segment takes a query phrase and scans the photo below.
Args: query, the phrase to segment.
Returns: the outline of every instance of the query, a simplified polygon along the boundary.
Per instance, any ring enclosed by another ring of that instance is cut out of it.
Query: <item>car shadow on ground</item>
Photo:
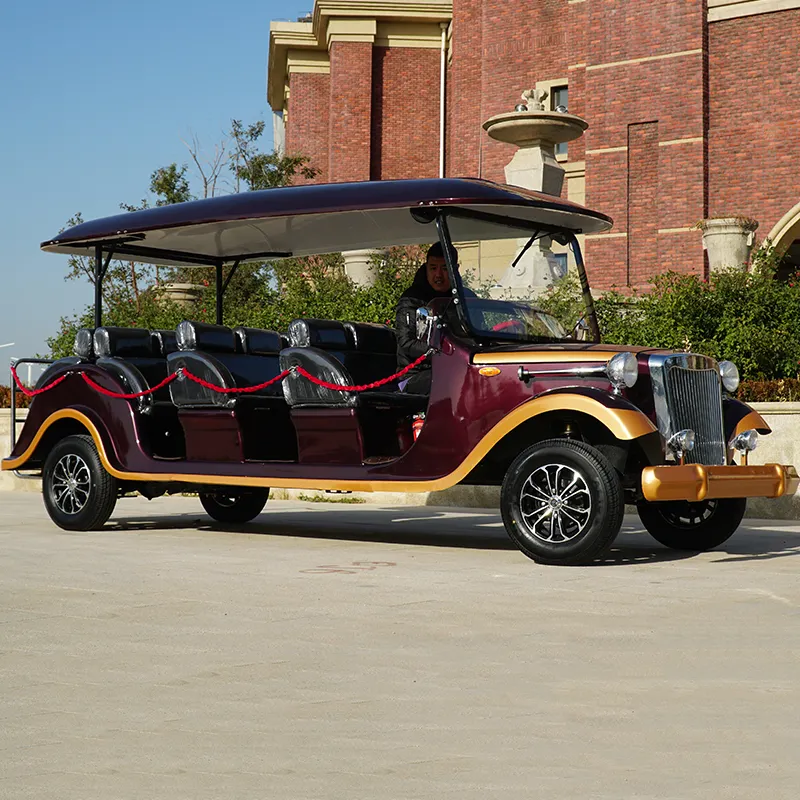
[[[507,536],[499,514],[490,510],[419,507],[391,507],[310,509],[299,504],[294,508],[282,507],[263,513],[252,522],[244,525],[226,524],[212,521],[200,510],[196,513],[137,515],[112,521],[107,528],[122,531],[143,531],[191,529],[221,533],[257,535],[436,547],[515,551],[516,546]],[[727,562],[768,559],[800,554],[800,535],[786,532],[778,522],[754,521],[752,526],[745,525],[727,542],[711,554],[714,561]],[[676,561],[693,557],[696,553],[670,550],[654,541],[636,519],[628,517],[613,547],[594,565],[611,566]]]

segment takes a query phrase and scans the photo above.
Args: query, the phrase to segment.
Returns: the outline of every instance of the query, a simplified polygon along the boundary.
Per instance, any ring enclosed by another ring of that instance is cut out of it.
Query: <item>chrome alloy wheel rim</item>
[[[531,534],[543,542],[560,544],[571,541],[583,533],[589,524],[592,514],[592,500],[588,485],[582,474],[571,467],[560,464],[548,464],[536,469],[523,484],[520,495],[520,508],[523,521]]]
[[[85,508],[88,501],[91,489],[91,475],[88,465],[79,455],[69,454],[62,457],[55,466],[51,483],[53,500],[61,512],[68,515],[75,515]]]
[[[683,501],[675,501],[664,508],[661,513],[667,522],[676,528],[692,529],[702,524],[712,517],[716,511],[718,504],[718,500],[707,500],[694,503]]]

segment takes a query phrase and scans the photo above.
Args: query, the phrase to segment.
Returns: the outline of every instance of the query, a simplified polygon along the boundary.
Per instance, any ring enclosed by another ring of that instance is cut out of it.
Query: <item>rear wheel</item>
[[[257,489],[248,491],[236,492],[199,493],[200,500],[207,513],[216,521],[230,523],[246,523],[258,516],[264,508],[269,497],[269,489]]]
[[[64,530],[81,531],[101,529],[113,512],[116,503],[118,491],[117,482],[104,468],[92,438],[87,435],[74,435],[66,438],[55,446],[46,459],[43,471],[43,496],[46,509],[53,522]]]
[[[671,549],[700,552],[718,547],[730,538],[740,525],[745,513],[747,500],[743,498],[708,500],[693,503],[686,501],[656,502],[640,501],[637,505],[638,514],[645,528],[659,543]]]
[[[545,440],[525,450],[510,467],[503,483],[501,498],[502,517],[508,534],[524,554],[540,564],[577,565],[594,561],[610,546],[620,529],[624,511],[623,492],[619,475],[605,457],[592,447],[578,440]]]

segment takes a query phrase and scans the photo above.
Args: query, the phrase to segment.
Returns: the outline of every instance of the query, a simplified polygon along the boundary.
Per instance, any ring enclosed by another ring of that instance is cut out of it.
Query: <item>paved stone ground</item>
[[[540,568],[508,543],[496,513],[449,509],[276,503],[252,525],[234,531],[210,522],[192,498],[122,501],[112,522],[100,533],[70,535],[51,526],[36,495],[0,493],[0,798],[125,798],[436,799],[535,798],[797,798],[800,781],[800,579],[800,525],[751,521],[721,550],[685,559],[658,546],[629,518],[615,549],[601,565],[581,568]]]

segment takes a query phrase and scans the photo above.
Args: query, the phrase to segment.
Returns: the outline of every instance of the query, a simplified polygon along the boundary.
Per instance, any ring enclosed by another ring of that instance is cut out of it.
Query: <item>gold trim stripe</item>
[[[586,363],[605,363],[620,351],[580,350],[564,350],[562,351],[544,351],[536,352],[532,351],[512,352],[478,353],[473,358],[473,364],[532,364],[573,363],[577,362]]]
[[[232,486],[249,486],[265,488],[326,489],[368,492],[378,491],[413,492],[439,491],[455,485],[465,478],[469,473],[504,436],[527,420],[544,413],[565,409],[587,413],[598,419],[620,440],[632,440],[655,431],[655,427],[642,412],[624,409],[610,409],[593,399],[585,396],[566,393],[533,399],[515,409],[489,431],[454,471],[438,479],[424,481],[392,480],[335,480],[195,474],[171,473],[144,473],[119,470],[110,464],[99,432],[90,419],[75,409],[63,409],[50,415],[42,424],[30,445],[23,454],[15,459],[4,459],[0,465],[3,471],[19,469],[31,458],[47,429],[61,419],[74,419],[84,425],[92,437],[104,468],[115,478],[131,481],[177,482]]]
[[[666,54],[629,59],[597,65],[591,65],[587,66],[587,71],[607,69],[622,66],[638,64],[661,60],[670,59],[692,55],[702,54],[702,49],[692,49],[694,50],[680,51]]]

